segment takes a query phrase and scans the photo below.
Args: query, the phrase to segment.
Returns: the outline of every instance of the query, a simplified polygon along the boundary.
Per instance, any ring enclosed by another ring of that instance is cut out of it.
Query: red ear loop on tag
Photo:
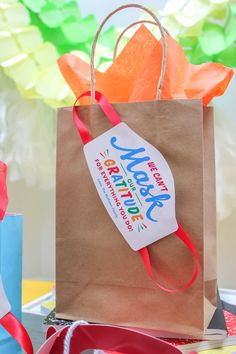
[[[80,118],[77,111],[76,110],[76,103],[82,98],[86,96],[91,96],[91,91],[86,91],[77,98],[72,109],[72,111],[74,123],[79,133],[84,144],[86,144],[92,140],[93,140],[89,130]],[[96,91],[95,92],[95,98],[105,115],[114,127],[115,126],[122,122],[119,116],[112,106],[105,97],[100,92]]]
[[[195,266],[193,274],[190,280],[183,286],[179,288],[175,289],[166,288],[158,282],[156,280],[154,274],[152,270],[150,256],[147,247],[142,248],[144,249],[139,250],[140,255],[142,259],[146,270],[149,276],[156,285],[161,289],[165,291],[170,293],[174,293],[182,291],[187,289],[193,284],[197,277],[198,273],[198,263],[197,254],[194,246],[189,236],[185,230],[184,230],[180,224],[178,224],[178,228],[176,232],[175,233],[180,239],[188,248],[191,252],[193,256],[195,262]]]
[[[0,323],[5,329],[20,345],[25,351],[28,354],[33,354],[33,347],[29,336],[26,330],[19,320],[11,313],[10,312],[0,319]]]
[[[187,289],[193,284],[197,277],[198,273],[198,263],[197,254],[194,246],[189,236],[179,223],[178,228],[175,233],[186,246],[188,247],[192,254],[195,262],[195,266],[194,270],[193,275],[189,281],[183,286],[179,288],[175,289],[170,289],[165,287],[156,281],[155,277],[152,271],[150,257],[149,252],[147,247],[145,247],[139,251],[141,257],[143,261],[146,271],[153,282],[162,290],[170,293],[174,293],[182,291]],[[93,139],[87,127],[80,118],[76,109],[76,103],[83,97],[87,96],[91,96],[91,91],[86,91],[77,98],[74,104],[72,112],[75,125],[79,133],[84,144],[88,143]],[[100,107],[113,126],[115,126],[123,121],[121,119],[107,99],[99,92],[95,90],[95,99],[97,100]]]

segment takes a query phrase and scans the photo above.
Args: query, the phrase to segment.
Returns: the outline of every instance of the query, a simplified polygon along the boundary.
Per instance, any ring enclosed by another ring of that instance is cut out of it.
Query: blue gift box
[[[22,285],[22,240],[23,220],[23,216],[18,214],[9,214],[4,217],[3,222],[0,222],[0,271],[6,295],[11,305],[11,311],[20,321],[21,319]],[[0,326],[0,352],[6,354],[16,354],[21,353],[20,347],[12,337]]]

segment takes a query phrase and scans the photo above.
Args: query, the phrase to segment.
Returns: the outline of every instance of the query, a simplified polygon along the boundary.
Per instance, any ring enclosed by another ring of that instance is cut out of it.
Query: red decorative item
[[[134,330],[114,326],[91,324],[78,325],[74,330],[71,337],[70,348],[70,354],[77,354],[82,352],[87,349],[100,349],[105,351],[105,353],[136,354],[178,354],[182,352],[173,346],[161,340]],[[38,351],[37,354],[65,354],[64,347],[65,338],[70,327],[68,326],[61,330],[51,335],[51,336]]]
[[[0,323],[11,336],[17,341],[27,354],[33,354],[33,347],[29,336],[26,330],[19,320],[10,312],[0,319]]]

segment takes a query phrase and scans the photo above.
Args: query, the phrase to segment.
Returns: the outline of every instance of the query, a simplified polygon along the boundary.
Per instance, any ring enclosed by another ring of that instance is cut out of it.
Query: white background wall
[[[9,211],[20,212],[24,214],[25,221],[24,225],[24,277],[38,279],[54,279],[55,269],[55,190],[45,191],[40,190],[36,187],[29,187],[23,181],[9,184],[9,196],[10,200]],[[236,209],[234,213],[228,218],[222,222],[218,223],[218,262],[219,284],[221,287],[236,288],[236,262],[235,258],[236,246],[236,238],[235,234],[236,226]],[[89,1],[82,1],[80,5],[84,16],[90,12],[96,13],[99,21],[111,10],[122,4],[127,4],[127,1],[114,0],[112,1]],[[218,98],[218,104],[223,108],[227,105],[227,112],[234,119],[236,108],[233,104],[234,102],[232,92],[235,92],[234,86],[236,81],[234,81],[224,98]],[[114,24],[124,26],[139,17],[139,11],[131,13],[130,9],[127,14],[117,15],[113,22]],[[147,4],[151,4],[159,8],[163,5],[164,1],[145,0],[141,1],[136,1],[136,3]],[[230,101],[232,106],[228,107]]]

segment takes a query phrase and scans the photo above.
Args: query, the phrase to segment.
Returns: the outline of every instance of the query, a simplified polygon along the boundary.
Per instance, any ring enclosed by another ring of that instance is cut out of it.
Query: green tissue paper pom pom
[[[48,3],[52,4],[60,8],[64,6],[66,2],[65,0],[48,0]]]
[[[225,39],[228,45],[232,44],[236,39],[236,4],[231,4],[231,5],[229,8],[228,14],[225,25],[224,29],[225,33]]]
[[[87,27],[82,23],[77,20],[77,18],[70,17],[72,18],[68,18],[63,24],[61,28],[68,41],[72,43],[82,43],[88,40],[89,36],[89,32]]]
[[[41,8],[46,4],[46,0],[21,0],[24,5],[30,10],[33,12],[37,12],[36,13],[40,12]]]
[[[39,16],[43,23],[47,25],[48,27],[53,28],[60,26],[64,19],[62,11],[56,6],[53,4],[49,3],[45,5],[44,5],[40,12]]]
[[[235,43],[230,47],[229,47],[225,50],[218,54],[216,58],[216,61],[221,63],[227,66],[232,67],[236,67],[236,43]]]
[[[189,59],[189,61],[193,64],[201,64],[203,63],[212,61],[212,60],[211,56],[207,55],[202,49],[198,43],[194,49],[193,48],[192,54]]]
[[[79,10],[78,4],[75,0],[64,3],[64,5],[61,10],[63,13],[64,19],[66,19],[70,17],[75,17],[79,20],[80,20],[82,16],[81,15],[80,8]]]
[[[227,45],[225,40],[224,31],[223,27],[217,24],[209,22],[207,22],[203,25],[202,32],[199,38],[200,46],[203,52],[210,56],[220,52],[225,49],[226,49]]]

